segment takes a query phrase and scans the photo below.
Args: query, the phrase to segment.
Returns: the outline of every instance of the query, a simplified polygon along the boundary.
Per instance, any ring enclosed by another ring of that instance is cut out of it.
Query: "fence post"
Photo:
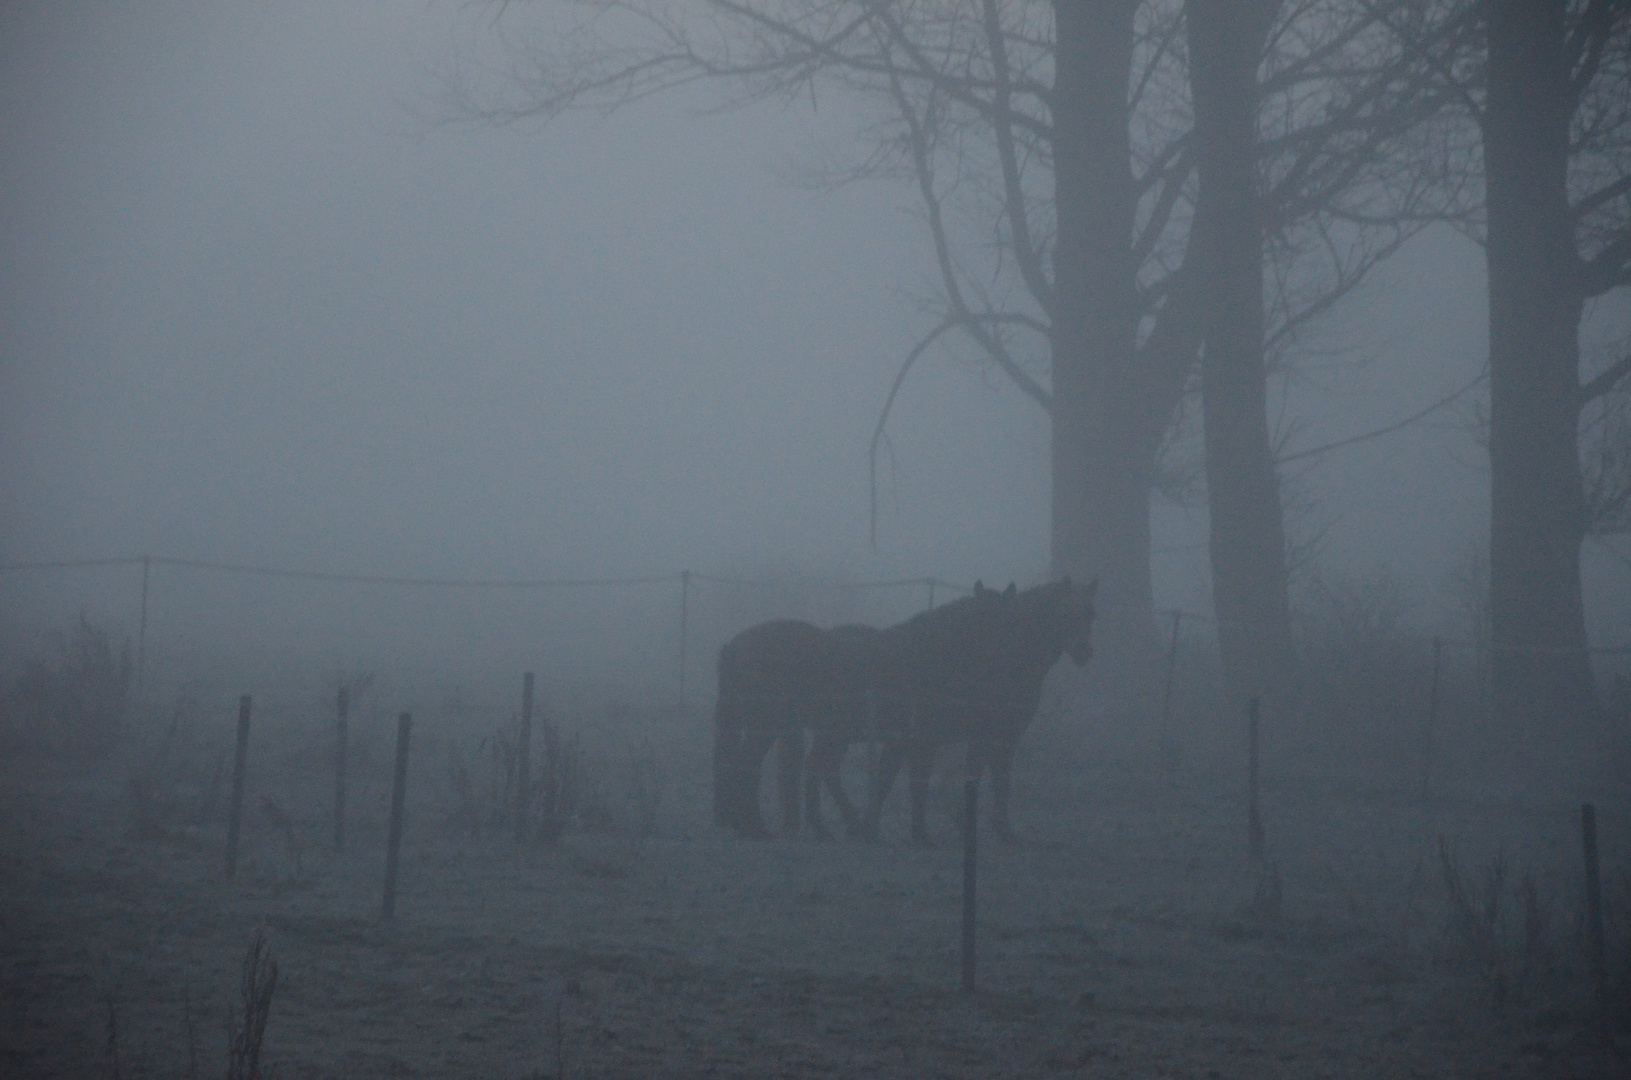
[[[1176,658],[1182,612],[1175,609],[1172,614],[1172,626],[1163,699],[1159,749],[1165,766],[1169,773],[1176,772],[1176,754],[1170,732],[1170,708],[1175,674]]]
[[[240,699],[234,763],[233,782],[229,819],[226,860],[226,876],[229,881],[235,876],[241,823],[251,709],[251,695],[242,695]]]
[[[393,919],[405,797],[405,788],[412,714],[404,712],[399,715],[395,765],[395,774],[390,815],[386,871],[382,910],[382,917],[386,920]]]
[[[1433,663],[1428,711],[1424,734],[1421,799],[1425,803],[1430,800],[1436,731],[1436,717],[1439,703],[1442,650],[1442,638],[1436,635],[1433,640]]]
[[[686,702],[686,685],[688,642],[688,600],[690,583],[692,572],[687,569],[681,571],[681,597],[678,694],[678,706],[683,712]]]
[[[977,847],[977,810],[979,787],[978,775],[971,768],[965,780],[963,827],[963,875],[961,961],[961,984],[963,993],[971,993],[975,990],[976,967]],[[969,751],[970,758],[975,754],[972,745]]]
[[[1259,807],[1260,711],[1260,699],[1254,696],[1248,700],[1248,834],[1250,858],[1255,862],[1261,862],[1263,857],[1264,839]]]
[[[1595,809],[1593,803],[1584,803],[1581,808],[1582,832],[1586,891],[1588,944],[1592,965],[1593,991],[1599,1037],[1607,1033],[1607,989],[1599,864]]]
[[[534,672],[526,671],[523,680],[523,692],[517,755],[517,778],[518,782],[515,835],[517,843],[525,842],[529,803],[530,777],[530,748],[534,691]]]
[[[344,836],[347,761],[348,757],[348,727],[349,695],[348,688],[341,686],[337,694],[337,703],[335,767],[334,841],[336,850],[343,850]]]
[[[138,629],[138,642],[136,668],[136,685],[139,693],[145,693],[145,638],[148,615],[149,582],[152,557],[146,554],[142,560],[141,596]]]

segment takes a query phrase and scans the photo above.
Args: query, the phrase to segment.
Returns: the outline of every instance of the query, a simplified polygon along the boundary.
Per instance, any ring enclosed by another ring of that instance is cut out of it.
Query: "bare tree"
[[[1226,688],[1234,698],[1278,696],[1293,665],[1287,595],[1287,551],[1280,492],[1266,413],[1268,379],[1276,354],[1290,345],[1302,324],[1326,311],[1426,223],[1462,213],[1465,174],[1428,133],[1453,96],[1435,75],[1443,56],[1462,46],[1466,20],[1455,12],[1423,13],[1412,5],[1314,0],[1188,0],[1185,9],[1198,195],[1192,225],[1194,274],[1205,283],[1198,310],[1204,342],[1201,378],[1213,590]],[[1409,47],[1402,49],[1387,20],[1407,17],[1416,31]]]
[[[639,0],[586,0],[566,6],[580,15],[544,35],[516,35],[504,102],[474,91],[461,97],[467,112],[500,121],[549,116],[574,106],[607,108],[698,79],[729,79],[746,98],[797,100],[825,81],[860,95],[872,111],[863,156],[844,176],[902,175],[915,184],[933,245],[938,281],[931,326],[901,365],[879,421],[875,455],[897,392],[917,361],[933,347],[961,339],[1037,404],[1052,422],[1052,561],[1055,571],[1102,578],[1103,637],[1108,648],[1149,633],[1151,602],[1149,503],[1164,433],[1192,368],[1199,331],[1173,293],[1191,165],[1168,99],[1182,78],[1175,49],[1177,6],[1113,0],[1051,4],[1011,0],[920,3],[865,0],[699,0],[686,6]]]
[[[1399,180],[1397,142],[1429,111],[1414,57],[1368,8],[1334,0],[1256,1],[1252,32],[1229,47],[1230,72],[1208,105],[1225,123],[1198,141],[1185,66],[1192,52],[1182,0],[699,0],[579,0],[550,9],[569,14],[536,34],[515,33],[498,97],[476,90],[460,97],[468,113],[501,122],[554,115],[571,107],[610,108],[696,80],[724,80],[745,98],[795,101],[835,84],[866,103],[865,151],[843,177],[898,175],[915,184],[933,245],[937,279],[932,325],[902,362],[876,430],[874,454],[899,387],[928,350],[958,338],[1038,404],[1051,422],[1052,562],[1055,571],[1101,578],[1103,652],[1125,658],[1153,655],[1150,501],[1161,480],[1161,455],[1178,405],[1191,392],[1202,338],[1211,333],[1209,375],[1203,377],[1219,612],[1238,671],[1265,670],[1259,654],[1288,655],[1283,531],[1263,409],[1265,366],[1429,216],[1415,212],[1427,188]],[[1196,164],[1205,157],[1214,167],[1197,205]],[[1218,7],[1214,25],[1236,18]],[[1208,257],[1196,237],[1213,236]]]
[[[1597,717],[1581,597],[1580,549],[1595,513],[1612,518],[1612,494],[1604,506],[1589,507],[1581,464],[1581,413],[1631,374],[1631,356],[1623,357],[1582,383],[1579,332],[1588,300],[1631,285],[1631,4],[1624,0],[1485,0],[1474,7],[1484,34],[1484,63],[1458,83],[1482,137],[1485,196],[1484,237],[1489,276],[1491,526],[1490,595],[1494,705],[1498,717],[1512,725],[1528,750],[1558,745],[1557,736]]]
[[[1235,699],[1261,695],[1286,680],[1292,649],[1287,601],[1286,550],[1279,487],[1268,428],[1264,266],[1265,214],[1258,183],[1258,69],[1280,0],[1251,0],[1245,3],[1191,0],[1186,7],[1199,191],[1194,228],[1198,275],[1207,283],[1201,318],[1203,328],[1202,399],[1213,590],[1226,688]]]

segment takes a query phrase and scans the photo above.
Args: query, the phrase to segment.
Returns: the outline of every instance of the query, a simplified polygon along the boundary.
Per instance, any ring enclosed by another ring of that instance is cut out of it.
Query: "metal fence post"
[[[534,692],[534,673],[529,671],[524,673],[520,728],[517,752],[517,795],[515,836],[518,843],[525,841],[529,807],[530,781],[530,748]]]
[[[251,711],[251,695],[243,695],[240,699],[234,762],[233,783],[229,820],[226,860],[226,876],[230,881],[235,875],[242,814],[242,804],[246,779],[246,763]]]
[[[382,916],[386,921],[394,918],[394,912],[405,797],[405,788],[411,726],[411,716],[407,711],[399,715],[395,767],[395,773],[390,816],[386,871],[382,909]]]

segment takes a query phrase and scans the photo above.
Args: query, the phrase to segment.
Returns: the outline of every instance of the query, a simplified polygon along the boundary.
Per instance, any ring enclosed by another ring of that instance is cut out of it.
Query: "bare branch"
[[[1276,464],[1282,465],[1312,457],[1394,433],[1416,423],[1459,399],[1488,378],[1486,371],[1451,393],[1439,399],[1422,409],[1399,421],[1371,431],[1279,457]]]
[[[957,325],[954,319],[948,318],[943,320],[919,341],[910,351],[896,374],[879,415],[869,447],[868,455],[869,477],[869,534],[871,547],[876,549],[877,511],[877,454],[885,432],[887,421],[899,392],[910,370],[927,349],[940,337]]]
[[[1627,354],[1604,371],[1581,386],[1577,403],[1582,407],[1612,391],[1619,382],[1631,373],[1631,354]]]
[[[1590,0],[1587,9],[1578,19],[1565,44],[1565,57],[1570,70],[1570,94],[1569,111],[1573,112],[1596,76],[1601,64],[1605,49],[1612,37],[1617,15],[1624,13],[1616,10],[1625,7],[1623,0]]]
[[[1581,284],[1582,294],[1587,297],[1599,296],[1611,290],[1631,283],[1631,230],[1626,230],[1589,259],[1581,259]]]
[[[983,0],[984,27],[995,71],[997,87],[993,113],[998,156],[1002,174],[1011,245],[1023,280],[1042,310],[1052,316],[1053,310],[1052,283],[1047,280],[1039,253],[1033,243],[1026,215],[1026,202],[1021,184],[1012,131],[1008,119],[1010,115],[1008,82],[1009,78],[1008,60],[995,0]]]

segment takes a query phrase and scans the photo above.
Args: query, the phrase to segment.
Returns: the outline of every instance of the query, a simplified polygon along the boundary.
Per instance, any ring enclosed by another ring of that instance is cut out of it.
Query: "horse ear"
[[[977,579],[974,585],[973,593],[976,597],[981,596],[987,591],[983,585],[983,580]]]
[[[1010,599],[1015,596],[1017,590],[1015,583],[1011,581],[1006,590],[1004,591],[1003,596]]]

